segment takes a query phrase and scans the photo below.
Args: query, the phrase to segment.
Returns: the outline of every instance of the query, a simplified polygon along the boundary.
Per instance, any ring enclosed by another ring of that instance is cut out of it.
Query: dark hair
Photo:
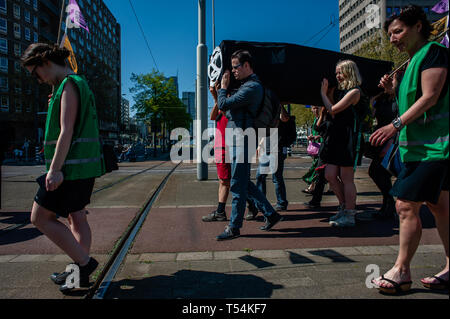
[[[430,23],[427,18],[425,13],[421,7],[416,5],[410,5],[405,7],[401,10],[399,15],[395,13],[387,19],[384,25],[384,29],[387,34],[388,29],[392,22],[397,19],[401,21],[406,25],[410,27],[415,25],[417,22],[422,21],[422,28],[420,32],[425,39],[428,39],[432,31],[432,27]]]
[[[21,58],[22,66],[41,65],[46,61],[50,61],[56,64],[61,66],[65,66],[66,64],[65,60],[70,56],[70,52],[65,48],[60,48],[56,45],[52,45],[43,43],[35,43],[28,46]]]
[[[253,59],[249,51],[245,50],[238,50],[232,54],[231,59],[238,59],[241,64],[243,64],[246,62],[248,62],[251,68],[254,69],[253,60]]]

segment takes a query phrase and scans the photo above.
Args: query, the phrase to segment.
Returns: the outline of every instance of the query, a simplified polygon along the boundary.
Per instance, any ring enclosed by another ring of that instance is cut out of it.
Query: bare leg
[[[70,226],[71,231],[73,235],[77,241],[82,247],[89,256],[90,253],[91,246],[92,240],[92,236],[90,227],[88,223],[87,218],[86,211],[82,209],[82,211],[71,213],[68,218]]]
[[[353,167],[340,167],[340,176],[342,181],[344,192],[344,201],[346,206],[345,208],[349,210],[354,210],[356,207],[356,202],[357,192],[356,187],[354,181],[354,171]]]
[[[56,214],[40,206],[35,202],[33,205],[31,216],[31,222],[54,243],[59,247],[71,258],[82,266],[89,262],[89,256],[75,238],[71,231],[62,223],[57,220]]]
[[[399,253],[395,264],[392,269],[385,274],[385,278],[390,279],[398,283],[400,283],[411,280],[410,265],[412,259],[419,245],[422,232],[422,227],[420,219],[419,212],[422,203],[398,199],[396,204],[396,208],[399,215],[400,227],[400,238]],[[392,284],[380,279],[374,281],[379,287],[393,288]]]
[[[337,166],[328,164],[325,169],[325,177],[329,183],[330,188],[331,188],[338,199],[339,203],[340,204],[341,204],[345,203],[344,188],[344,186],[342,182],[339,178],[339,167]]]
[[[218,194],[219,202],[222,203],[226,203],[229,194],[230,188],[230,180],[219,180],[219,190]]]
[[[444,269],[439,273],[436,276],[445,280],[449,280],[449,191],[442,191],[439,200],[437,204],[426,203],[428,207],[429,207],[435,218],[437,230],[442,241],[445,250],[446,258],[446,265]],[[423,282],[430,283],[439,283],[437,279],[428,277],[429,278],[424,278]]]

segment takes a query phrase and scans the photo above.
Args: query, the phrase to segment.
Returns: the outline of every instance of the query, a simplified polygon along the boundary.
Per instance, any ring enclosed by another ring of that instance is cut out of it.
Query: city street
[[[310,197],[300,191],[306,187],[300,178],[309,167],[310,160],[300,148],[286,162],[285,176],[289,203],[288,211],[281,213],[286,219],[269,232],[261,232],[262,217],[244,223],[240,237],[231,241],[218,242],[214,239],[223,229],[227,222],[203,223],[200,218],[216,208],[218,186],[214,165],[209,165],[209,180],[201,182],[196,180],[196,164],[181,164],[172,174],[155,201],[135,240],[104,298],[272,298],[276,299],[331,298],[448,298],[448,294],[429,291],[421,287],[419,278],[439,271],[445,259],[431,214],[424,209],[422,213],[423,225],[422,245],[413,263],[414,289],[405,295],[397,297],[386,296],[366,287],[367,266],[374,264],[383,272],[394,262],[398,246],[398,225],[394,220],[382,221],[358,221],[356,228],[342,229],[329,227],[327,220],[337,209],[335,195],[325,195],[322,203],[324,207],[319,211],[308,210],[302,205]],[[61,271],[70,260],[29,222],[29,213],[37,186],[33,180],[43,172],[43,166],[6,166],[3,170],[3,208],[0,212],[0,298],[82,298],[86,291],[67,296],[62,295],[48,277],[53,271]],[[97,180],[92,201],[88,208],[93,237],[92,253],[105,267],[115,246],[162,179],[176,165],[168,161],[120,163],[120,169]],[[367,174],[367,161],[356,172],[359,212],[377,209],[381,204],[381,196]],[[275,205],[273,183],[268,179],[268,198]],[[233,287],[244,280],[248,289],[236,291]],[[19,279],[16,275],[18,270],[23,269]],[[220,290],[211,288],[220,283]],[[226,206],[228,216],[232,207]]]

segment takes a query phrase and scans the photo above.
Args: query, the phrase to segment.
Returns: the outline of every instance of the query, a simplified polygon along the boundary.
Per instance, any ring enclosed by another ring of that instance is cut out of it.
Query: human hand
[[[378,86],[378,87],[383,88],[385,93],[389,94],[393,94],[394,92],[394,79],[387,74],[382,77]]]
[[[226,90],[226,88],[227,90],[230,82],[230,71],[228,70],[226,71],[225,72],[222,77],[221,84],[221,88]]]
[[[217,90],[216,88],[218,81],[217,81],[214,87],[211,87],[210,85],[209,90],[214,100],[217,102]]]
[[[61,185],[64,180],[64,176],[62,172],[60,171],[54,171],[50,170],[47,174],[46,179],[46,190],[49,191],[54,191]]]
[[[372,146],[379,146],[384,144],[385,143],[397,133],[397,129],[392,125],[394,124],[389,124],[383,127],[382,127],[376,131],[370,136],[369,141],[370,142]]]
[[[48,104],[50,104],[51,100],[53,94],[49,94],[48,97]]]

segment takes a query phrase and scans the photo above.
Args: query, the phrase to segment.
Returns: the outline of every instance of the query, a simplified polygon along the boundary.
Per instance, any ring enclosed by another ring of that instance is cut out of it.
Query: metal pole
[[[213,41],[212,45],[213,51],[215,48],[215,2],[216,1],[212,0],[212,39]]]
[[[61,7],[60,18],[58,30],[58,37],[56,43],[59,44],[61,33],[61,28],[62,22],[64,11],[65,4],[65,0],[61,0]]]
[[[207,91],[208,87],[207,68],[207,58],[206,33],[206,15],[205,0],[198,0],[198,35],[197,58],[197,88],[196,92],[197,96],[197,140],[197,177],[199,181],[208,180],[208,164],[202,160],[202,150],[206,146],[207,141],[202,140],[202,134],[207,128],[207,106],[208,100]]]

